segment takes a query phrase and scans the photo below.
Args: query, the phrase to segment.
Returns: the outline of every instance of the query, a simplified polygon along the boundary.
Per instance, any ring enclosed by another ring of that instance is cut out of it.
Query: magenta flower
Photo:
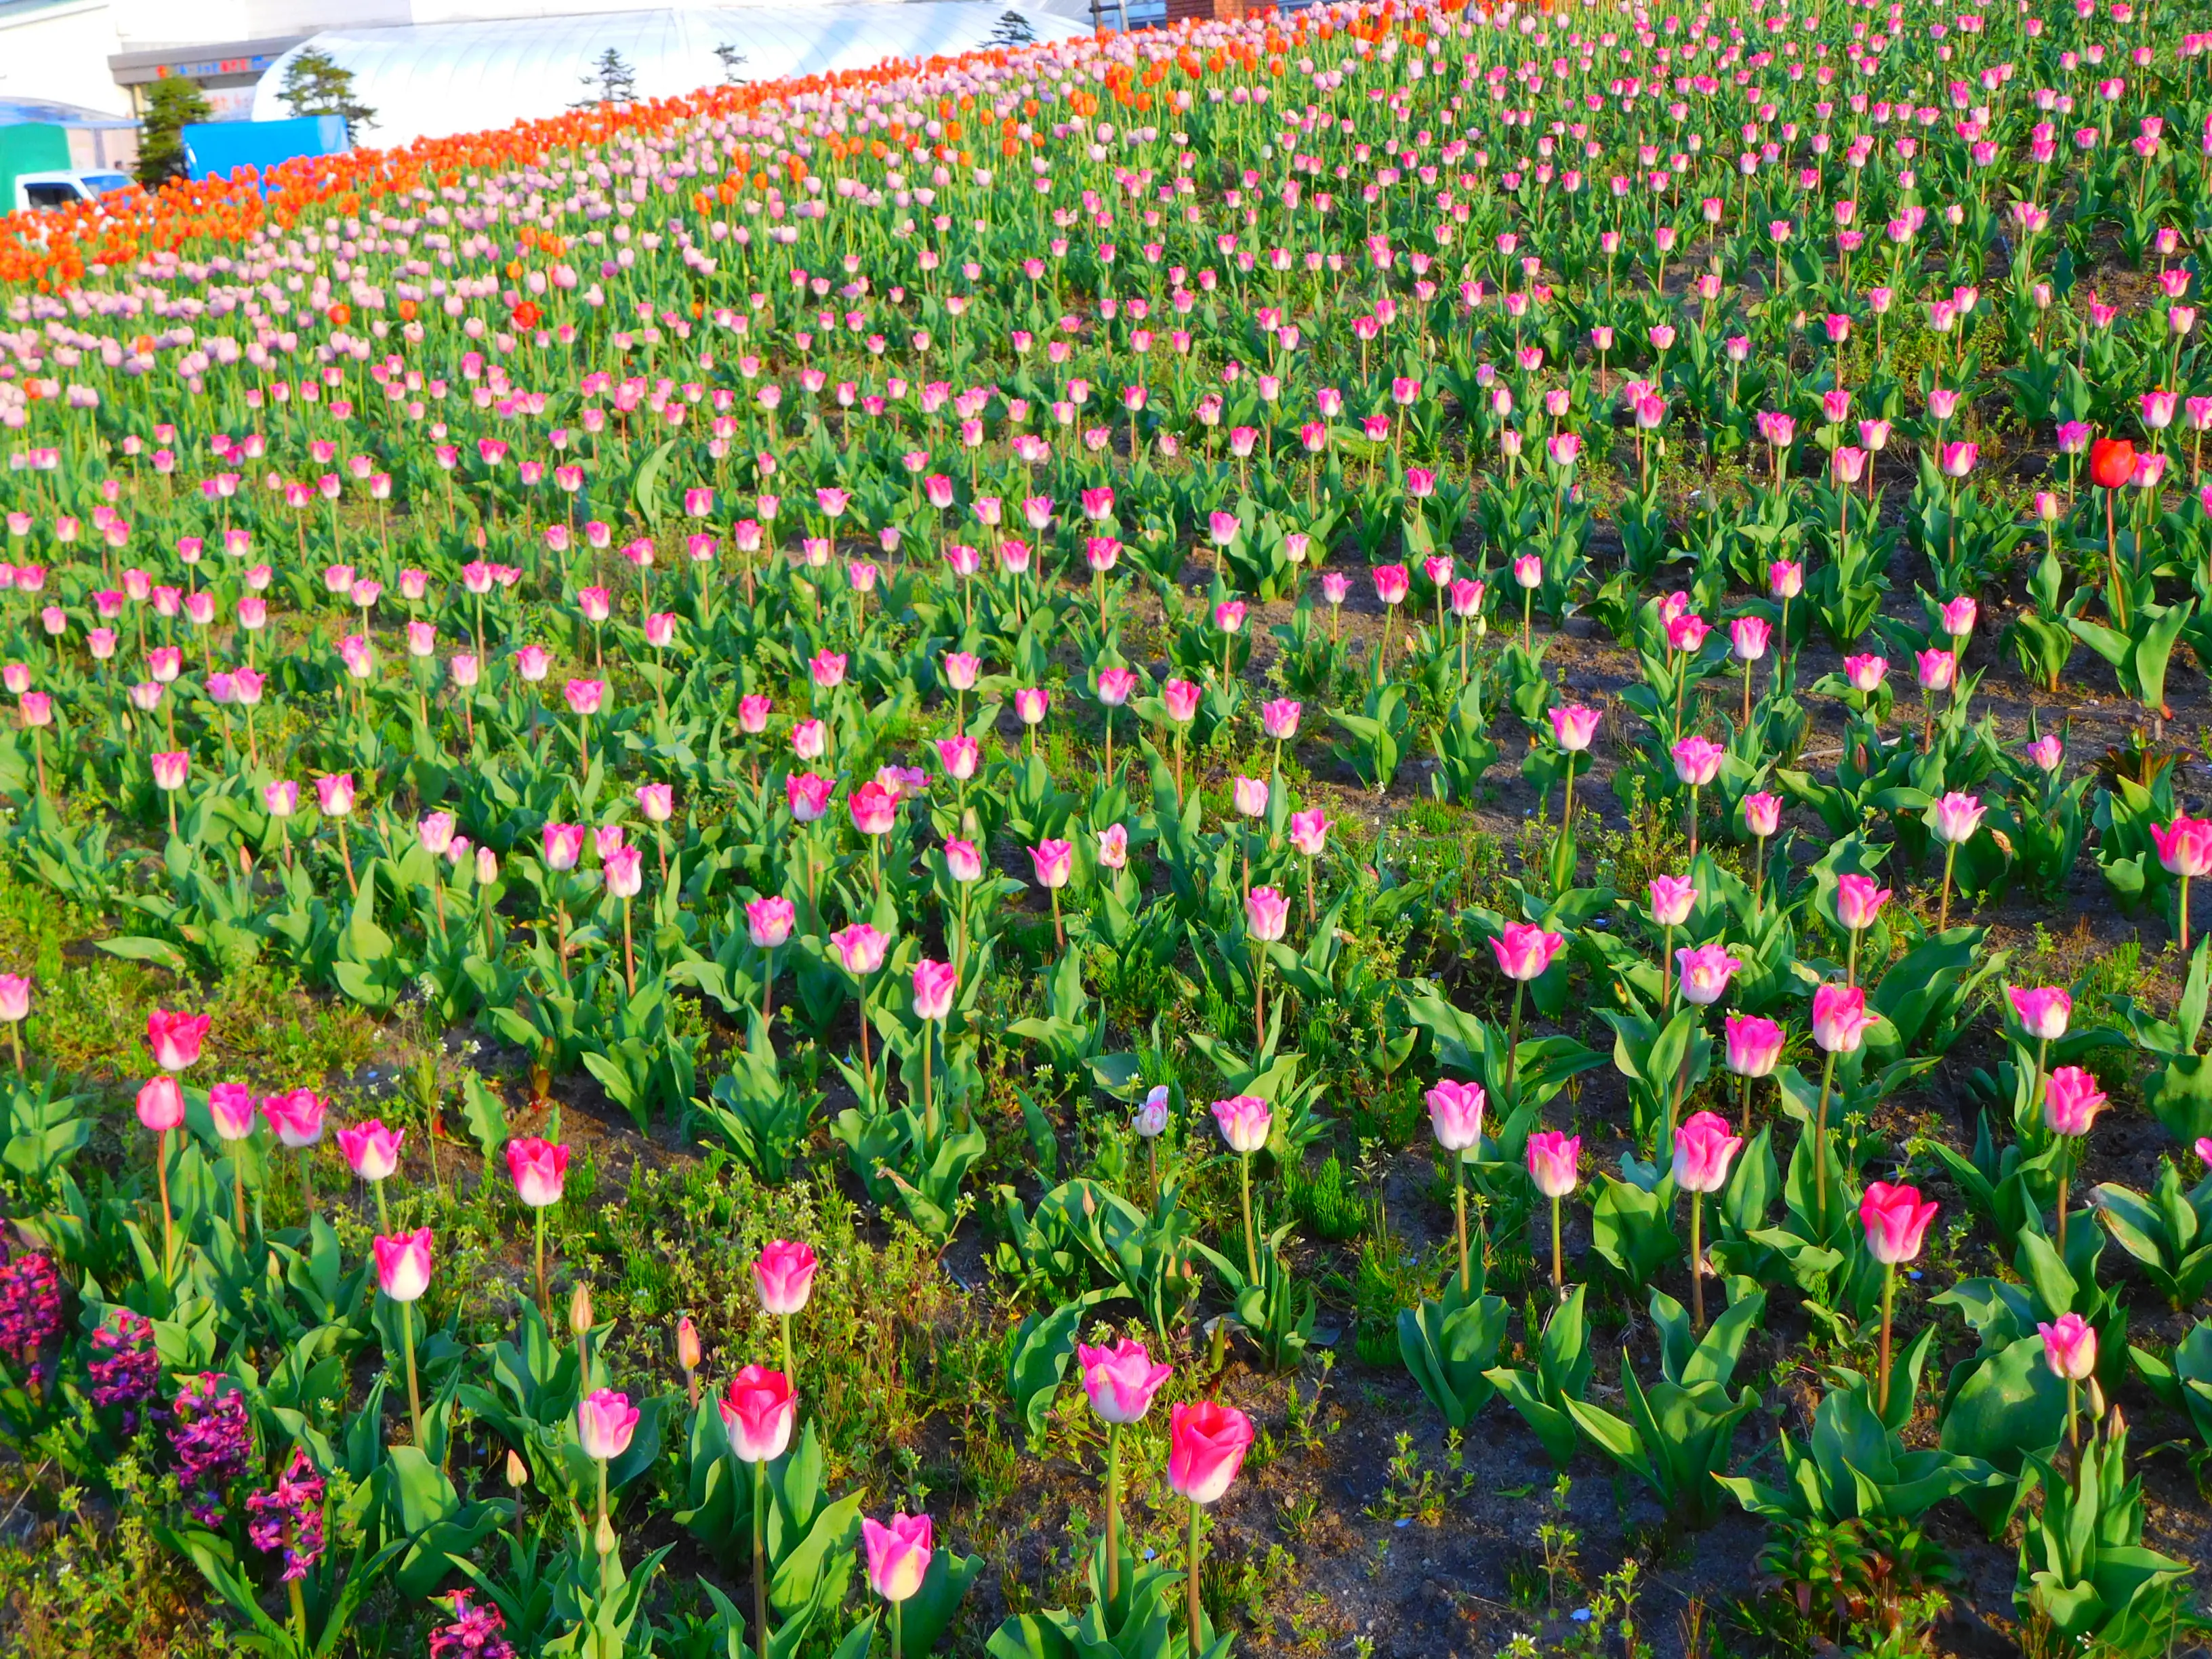
[[[1699,1111],[1675,1130],[1672,1169],[1676,1185],[1684,1191],[1703,1194],[1720,1191],[1725,1185],[1732,1161],[1744,1143],[1741,1138],[1730,1133],[1726,1121],[1711,1111]]]
[[[1869,1253],[1884,1266],[1899,1265],[1917,1259],[1921,1255],[1925,1231],[1940,1207],[1934,1201],[1923,1201],[1917,1188],[1875,1181],[1869,1183],[1859,1208]]]
[[[1510,979],[1523,982],[1537,979],[1548,969],[1554,956],[1565,942],[1563,935],[1550,933],[1534,923],[1508,923],[1498,939],[1489,941],[1499,969]]]
[[[2055,1041],[2067,1034],[2073,1005],[2069,992],[2062,988],[2051,987],[2025,989],[2007,987],[2007,995],[2015,1017],[2026,1033],[2041,1042]]]
[[[1729,1073],[1747,1079],[1769,1076],[1776,1066],[1785,1040],[1782,1028],[1773,1021],[1759,1016],[1729,1015],[1725,1018],[1725,1064]]]
[[[1122,1427],[1142,1420],[1158,1389],[1172,1373],[1171,1366],[1153,1362],[1144,1343],[1125,1339],[1111,1348],[1079,1344],[1076,1352],[1084,1386],[1094,1413],[1104,1422]]]

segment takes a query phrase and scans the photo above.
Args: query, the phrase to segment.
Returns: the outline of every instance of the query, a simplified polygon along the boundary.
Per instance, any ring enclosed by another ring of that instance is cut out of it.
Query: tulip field
[[[0,1641],[25,1655],[1097,1659],[2189,1654],[2212,1641],[2212,361],[2197,324],[2212,238],[2212,21],[2170,0],[1407,5],[1384,0],[743,85],[0,221]]]

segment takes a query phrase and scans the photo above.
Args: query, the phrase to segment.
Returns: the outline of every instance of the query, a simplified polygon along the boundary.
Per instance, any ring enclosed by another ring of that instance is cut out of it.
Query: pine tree
[[[987,45],[1018,47],[1031,45],[1035,40],[1034,29],[1027,18],[1019,12],[1010,9],[1001,15],[987,40]]]
[[[135,172],[139,182],[151,191],[168,179],[185,175],[186,168],[180,130],[183,125],[207,122],[213,112],[196,82],[179,77],[164,77],[155,82],[149,94],[147,112],[143,123]]]
[[[592,73],[581,77],[581,83],[592,94],[571,107],[585,109],[607,103],[626,103],[635,98],[635,72],[617,50],[610,46],[594,64]]]
[[[300,52],[289,65],[278,94],[295,117],[336,114],[345,118],[350,132],[356,135],[375,124],[375,111],[355,97],[353,72],[319,49],[311,48]]]

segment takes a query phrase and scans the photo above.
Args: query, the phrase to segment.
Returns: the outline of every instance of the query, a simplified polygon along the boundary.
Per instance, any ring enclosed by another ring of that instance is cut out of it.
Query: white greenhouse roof
[[[352,73],[354,94],[376,112],[374,123],[356,142],[387,147],[556,115],[589,97],[585,80],[607,50],[617,52],[635,76],[635,94],[641,99],[684,94],[725,78],[715,48],[730,46],[744,56],[736,75],[746,82],[865,67],[890,59],[960,52],[982,46],[1009,9],[1019,13],[1040,42],[1089,33],[1086,0],[1082,20],[1068,15],[1068,0],[893,0],[885,3],[670,7],[503,21],[324,30],[282,55],[254,88],[253,119],[278,119],[290,114],[278,94],[288,67],[301,50],[320,50]]]

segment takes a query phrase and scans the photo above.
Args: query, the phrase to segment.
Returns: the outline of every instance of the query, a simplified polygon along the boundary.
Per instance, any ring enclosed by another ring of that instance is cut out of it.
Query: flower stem
[[[767,1516],[768,1467],[764,1462],[752,1463],[754,1496],[752,1539],[755,1630],[757,1654],[764,1659],[769,1649],[769,1628],[768,1621],[765,1536]]]
[[[1691,1237],[1691,1256],[1690,1269],[1692,1281],[1693,1329],[1701,1334],[1705,1328],[1703,1292],[1702,1255],[1702,1190],[1693,1190]]]
[[[1817,1218],[1821,1235],[1825,1239],[1827,1207],[1826,1138],[1826,1127],[1828,1104],[1835,1066],[1835,1053],[1830,1050],[1825,1063],[1814,1129],[1814,1173]]]
[[[1189,1505],[1189,1525],[1187,1553],[1187,1601],[1190,1639],[1190,1653],[1194,1656],[1202,1653],[1200,1577],[1200,1506],[1194,1499]]]
[[[412,1331],[411,1303],[397,1304],[399,1310],[408,1384],[413,1443],[418,1449],[423,1448],[424,1442],[415,1346]]]
[[[1460,1270],[1460,1285],[1462,1304],[1471,1297],[1471,1272],[1464,1179],[1464,1159],[1461,1152],[1454,1151],[1451,1155],[1453,1160],[1456,1234]]]
[[[1256,1285],[1258,1279],[1256,1243],[1251,1202],[1250,1167],[1250,1153],[1240,1154],[1241,1202],[1248,1261],[1248,1285]]]
[[[1106,1588],[1109,1620],[1112,1619],[1112,1610],[1120,1595],[1118,1558],[1119,1549],[1119,1492],[1120,1480],[1119,1424],[1109,1423],[1107,1427],[1108,1455],[1105,1516]]]
[[[1877,1414],[1886,1417],[1887,1412],[1892,1360],[1892,1323],[1896,1273],[1895,1263],[1886,1264],[1882,1293],[1880,1337],[1880,1356],[1876,1399]]]
[[[1516,980],[1509,1025],[1509,1044],[1506,1061],[1503,1104],[1510,1108],[1515,1098],[1514,1091],[1522,999],[1525,989],[1525,981]]]
[[[163,1223],[163,1267],[165,1281],[173,1274],[173,1220],[167,1180],[167,1165],[171,1131],[165,1129],[159,1134],[157,1144],[157,1179]]]

